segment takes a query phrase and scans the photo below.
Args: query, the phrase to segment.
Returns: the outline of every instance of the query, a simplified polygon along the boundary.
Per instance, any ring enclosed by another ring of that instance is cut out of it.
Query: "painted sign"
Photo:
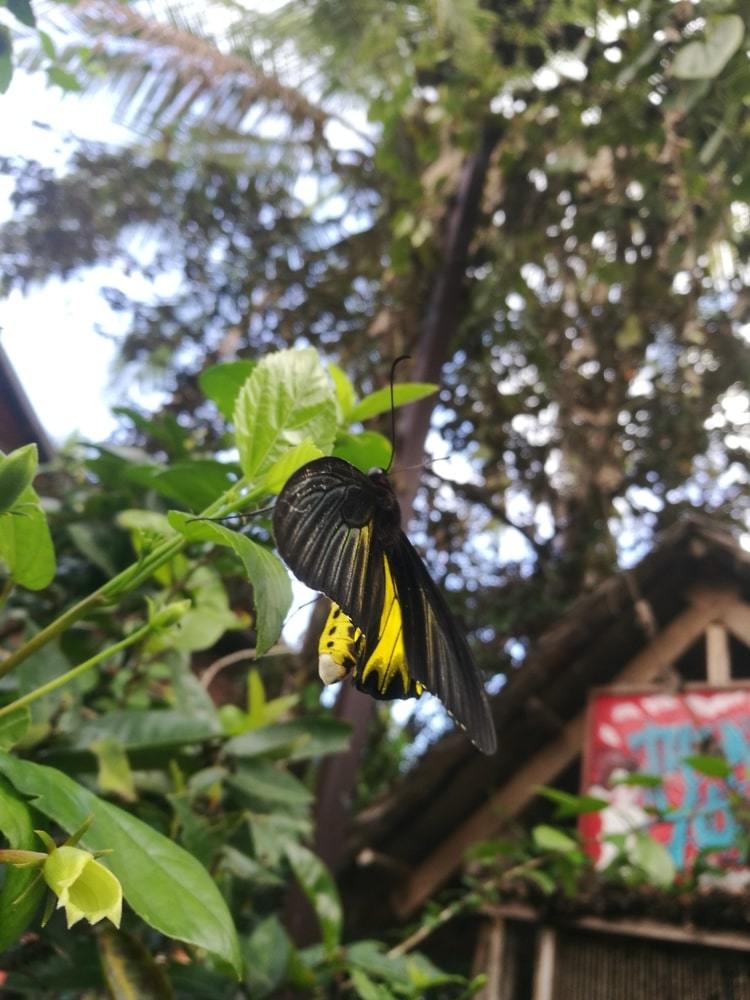
[[[580,828],[588,849],[601,868],[614,858],[617,848],[605,839],[610,835],[644,830],[667,847],[678,870],[688,867],[701,849],[722,852],[725,863],[738,857],[733,849],[739,830],[728,801],[734,792],[750,799],[750,688],[695,686],[676,694],[653,692],[619,694],[612,692],[597,693],[590,699],[582,778],[584,793],[609,801],[607,809],[580,817]],[[695,755],[723,758],[733,771],[728,777],[711,777],[688,765],[685,759]],[[642,780],[628,775],[648,775],[661,779],[650,787],[635,783]],[[664,821],[655,822],[654,813],[667,814]]]

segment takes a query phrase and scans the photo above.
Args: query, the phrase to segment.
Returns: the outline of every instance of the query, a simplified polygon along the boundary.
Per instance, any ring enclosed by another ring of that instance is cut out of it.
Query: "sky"
[[[115,345],[97,334],[95,324],[110,313],[98,290],[112,278],[107,268],[97,268],[64,283],[54,280],[24,295],[17,291],[0,301],[0,340],[39,418],[53,440],[59,444],[75,433],[93,441],[106,437],[115,427],[106,393]],[[103,139],[115,141],[126,132],[111,122],[111,99],[103,95],[85,100],[85,114],[80,113],[83,102],[74,95],[67,95],[47,85],[45,75],[16,72],[8,91],[1,99],[3,128],[0,132],[0,156],[19,156],[36,159],[48,166],[59,167],[65,162],[74,139]],[[0,223],[13,215],[9,197],[13,185],[8,178],[0,177]]]

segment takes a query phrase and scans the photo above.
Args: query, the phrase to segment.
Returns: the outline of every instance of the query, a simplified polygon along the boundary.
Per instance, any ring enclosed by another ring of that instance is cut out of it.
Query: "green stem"
[[[137,642],[147,634],[152,628],[152,623],[148,622],[119,642],[105,649],[82,663],[7,705],[0,708],[0,718],[50,693],[81,675],[103,660]]]
[[[188,542],[185,538],[179,537],[165,541],[137,562],[128,567],[97,590],[66,611],[35,635],[27,642],[0,662],[0,677],[4,676],[96,607],[107,604],[115,598],[133,590],[152,575],[154,571],[181,551]],[[263,494],[263,490],[254,490],[237,499],[237,490],[247,484],[243,482],[235,485],[202,512],[201,517],[212,517],[222,514],[230,513],[239,506],[245,505]]]

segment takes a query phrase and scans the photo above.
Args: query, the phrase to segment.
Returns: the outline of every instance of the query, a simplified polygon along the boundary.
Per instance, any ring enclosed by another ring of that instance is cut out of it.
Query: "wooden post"
[[[731,683],[731,667],[728,636],[726,628],[722,625],[717,623],[710,623],[706,630],[706,673],[708,682],[713,685],[721,686]]]
[[[538,932],[537,945],[532,996],[532,1000],[554,1000],[554,982],[556,933],[554,929],[543,926]]]
[[[488,976],[484,986],[475,995],[475,1000],[505,1000],[505,992],[503,988],[503,976],[504,968],[503,955],[506,937],[506,921],[500,916],[496,914],[487,919],[483,924],[480,933],[472,971],[474,976],[484,973]]]

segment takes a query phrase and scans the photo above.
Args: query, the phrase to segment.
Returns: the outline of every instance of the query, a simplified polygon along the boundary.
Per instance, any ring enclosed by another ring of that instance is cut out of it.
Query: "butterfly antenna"
[[[394,360],[391,367],[390,378],[391,425],[391,437],[392,451],[388,467],[385,471],[389,472],[392,466],[396,451],[396,426],[395,411],[394,390],[395,372],[398,365],[405,360],[410,360],[412,356],[406,355],[401,355]]]

